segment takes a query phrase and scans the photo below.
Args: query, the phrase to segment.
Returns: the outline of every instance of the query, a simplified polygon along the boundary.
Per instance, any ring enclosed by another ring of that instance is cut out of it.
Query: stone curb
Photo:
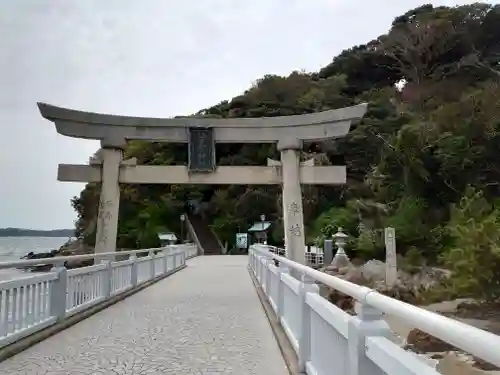
[[[303,373],[299,371],[297,356],[288,338],[272,308],[263,290],[255,276],[249,268],[248,270],[258,296],[277,342],[290,375],[303,375]]]
[[[0,362],[1,362],[56,334],[99,312],[110,306],[115,304],[159,281],[160,281],[187,267],[185,265],[181,267],[158,276],[153,279],[148,281],[133,289],[124,292],[112,297],[111,298],[89,308],[79,312],[64,320],[56,323],[46,328],[36,332],[17,341],[1,349],[0,350]]]

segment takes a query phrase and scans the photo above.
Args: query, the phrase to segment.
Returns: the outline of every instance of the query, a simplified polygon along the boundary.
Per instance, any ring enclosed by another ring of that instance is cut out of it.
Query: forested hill
[[[351,130],[346,138],[310,146],[303,155],[322,154],[321,161],[326,164],[347,164],[349,182],[343,187],[304,186],[306,234],[310,243],[331,235],[337,225],[342,225],[349,234],[349,252],[365,258],[380,256],[383,252],[382,227],[389,226],[396,228],[398,252],[408,252],[412,257],[445,264],[463,273],[491,279],[500,270],[490,266],[500,261],[500,147],[500,7],[486,4],[472,4],[455,8],[422,6],[396,18],[386,33],[366,43],[344,51],[317,73],[294,72],[287,77],[269,75],[262,78],[241,95],[200,111],[195,116],[218,117],[254,117],[302,114],[368,102],[370,106],[364,121]],[[162,229],[179,231],[179,218],[187,198],[200,198],[208,203],[208,213],[221,240],[232,243],[238,228],[246,228],[263,213],[275,225],[270,241],[281,243],[283,235],[280,188],[253,186],[128,186],[122,188],[118,248],[156,246],[156,232]],[[178,145],[131,142],[126,151],[126,157],[136,157],[141,164],[186,164],[188,148]],[[274,145],[217,145],[217,161],[219,165],[266,165],[266,158],[280,158]],[[78,214],[77,233],[91,243],[94,239],[99,186],[90,184],[72,202]]]
[[[0,228],[0,237],[65,237],[67,238],[75,236],[75,232],[74,229],[66,229],[44,230],[39,230],[19,228]]]

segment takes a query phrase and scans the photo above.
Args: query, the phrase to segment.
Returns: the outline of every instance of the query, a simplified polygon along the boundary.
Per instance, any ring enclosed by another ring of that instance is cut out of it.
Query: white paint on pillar
[[[397,280],[397,261],[396,246],[395,229],[390,227],[384,229],[385,235],[386,257],[386,285],[389,287],[393,287]]]
[[[116,244],[118,229],[119,203],[120,197],[119,182],[119,172],[123,154],[121,149],[113,148],[104,148],[101,150],[102,164],[102,181],[98,215],[95,253],[99,253],[112,252],[116,251]]]
[[[278,148],[281,153],[282,170],[283,178],[283,211],[284,219],[285,241],[289,258],[298,263],[305,264],[305,240],[302,197],[300,178],[300,157],[301,141],[297,140],[279,141]]]

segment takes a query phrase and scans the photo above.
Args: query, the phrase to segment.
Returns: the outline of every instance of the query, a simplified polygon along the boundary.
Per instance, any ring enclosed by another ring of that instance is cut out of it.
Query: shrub
[[[487,201],[481,192],[469,187],[457,206],[452,207],[450,220],[448,224],[448,229],[454,243],[442,254],[443,263],[453,272],[450,281],[450,285],[455,292],[463,296],[470,296],[483,298],[487,300],[493,300],[500,297],[500,242],[500,233],[498,229],[500,224],[500,209]]]

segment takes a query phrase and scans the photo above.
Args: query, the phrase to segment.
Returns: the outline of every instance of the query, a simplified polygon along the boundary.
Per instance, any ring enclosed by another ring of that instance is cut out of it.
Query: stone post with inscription
[[[116,244],[118,229],[119,203],[120,199],[119,179],[120,167],[123,156],[123,148],[118,146],[112,147],[103,145],[100,154],[102,161],[102,180],[98,214],[97,223],[97,231],[96,236],[95,253],[103,253],[116,251]]]
[[[289,258],[298,263],[305,264],[305,239],[303,215],[302,198],[300,175],[300,151],[302,147],[302,141],[297,139],[279,140],[277,147],[281,154],[283,186],[283,209],[284,219],[285,241]]]
[[[386,256],[386,277],[385,275],[386,286],[390,288],[393,287],[397,280],[398,275],[397,272],[397,263],[396,246],[395,229],[390,227],[384,229],[385,236]]]

